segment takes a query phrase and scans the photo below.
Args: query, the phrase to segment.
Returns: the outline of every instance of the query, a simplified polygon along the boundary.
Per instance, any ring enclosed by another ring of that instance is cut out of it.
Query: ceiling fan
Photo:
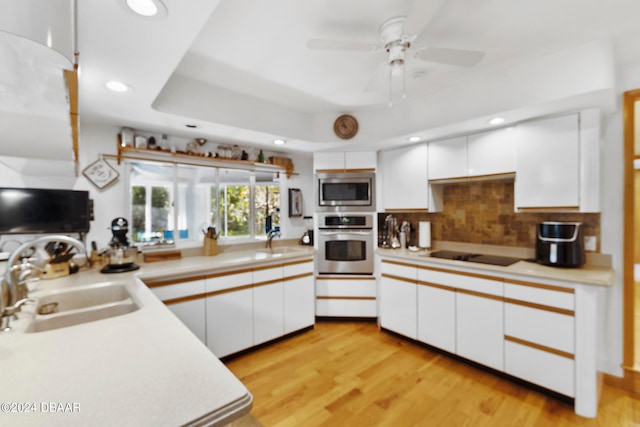
[[[464,67],[473,67],[483,59],[485,53],[481,51],[429,46],[424,43],[424,30],[428,25],[446,0],[413,0],[410,9],[406,15],[393,17],[383,22],[378,29],[379,42],[374,44],[352,42],[343,40],[311,39],[307,41],[306,46],[313,50],[324,50],[366,52],[374,52],[387,51],[387,61],[381,65],[380,70],[388,75],[389,81],[389,104],[392,105],[392,80],[394,76],[402,76],[403,98],[406,98],[406,76],[405,63],[409,50],[413,50],[413,57],[418,60],[428,62]],[[376,81],[380,73],[376,73],[373,81]]]

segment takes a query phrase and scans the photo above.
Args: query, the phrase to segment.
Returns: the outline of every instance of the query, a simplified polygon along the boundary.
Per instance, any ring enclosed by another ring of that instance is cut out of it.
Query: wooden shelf
[[[285,168],[281,166],[272,164],[222,158],[206,157],[202,155],[182,153],[176,153],[165,150],[149,149],[144,149],[128,147],[122,147],[119,143],[118,148],[118,155],[103,154],[103,157],[109,157],[117,159],[119,165],[122,159],[125,159],[161,162],[175,164],[236,169],[255,171],[278,172],[285,172]]]

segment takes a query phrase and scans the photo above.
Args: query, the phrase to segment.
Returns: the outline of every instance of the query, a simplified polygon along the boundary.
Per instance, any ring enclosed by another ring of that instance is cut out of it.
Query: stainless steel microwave
[[[375,211],[375,173],[371,172],[332,172],[330,173],[320,173],[316,174],[316,193],[317,197],[316,210],[320,212],[331,211]]]

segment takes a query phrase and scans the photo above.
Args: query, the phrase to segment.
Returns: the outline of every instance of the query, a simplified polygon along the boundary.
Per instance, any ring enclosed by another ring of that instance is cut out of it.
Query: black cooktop
[[[502,256],[481,254],[442,250],[428,254],[431,257],[455,260],[465,261],[486,264],[501,266],[508,266],[522,260],[519,258],[508,257]]]

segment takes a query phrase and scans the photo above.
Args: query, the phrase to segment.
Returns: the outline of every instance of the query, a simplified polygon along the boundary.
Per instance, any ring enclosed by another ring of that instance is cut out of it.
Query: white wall
[[[129,205],[128,192],[124,185],[125,179],[125,168],[114,159],[105,159],[120,175],[119,179],[113,184],[102,190],[98,189],[82,175],[76,178],[67,174],[61,178],[47,173],[37,175],[23,174],[7,166],[0,156],[0,180],[3,186],[52,188],[87,190],[94,202],[94,219],[91,223],[91,230],[87,235],[86,242],[96,241],[99,248],[106,247],[112,236],[110,229],[111,221],[118,216],[129,218]],[[302,217],[288,217],[288,188],[300,188],[303,194],[304,215],[312,215],[313,205],[312,154],[299,153],[288,156],[293,159],[295,166],[295,174],[288,179],[283,172],[281,176],[283,194],[281,210],[282,228],[282,239],[295,239],[301,237],[306,229],[306,223]],[[117,154],[117,136],[120,131],[119,127],[83,122],[81,128],[80,150],[79,157],[81,171],[99,158],[100,154]],[[16,240],[24,241],[31,236],[6,236],[0,239],[0,248],[3,241]],[[22,159],[9,159],[5,161],[14,166],[21,163]],[[16,244],[8,245],[5,250],[10,251]]]
[[[601,148],[601,187],[602,191],[601,236],[601,252],[612,255],[613,268],[615,272],[615,282],[611,288],[603,288],[599,290],[598,309],[598,343],[599,347],[598,362],[598,370],[622,377],[623,345],[623,282],[622,278],[623,264],[623,183],[623,127],[622,112],[618,111],[603,118],[603,140]]]

